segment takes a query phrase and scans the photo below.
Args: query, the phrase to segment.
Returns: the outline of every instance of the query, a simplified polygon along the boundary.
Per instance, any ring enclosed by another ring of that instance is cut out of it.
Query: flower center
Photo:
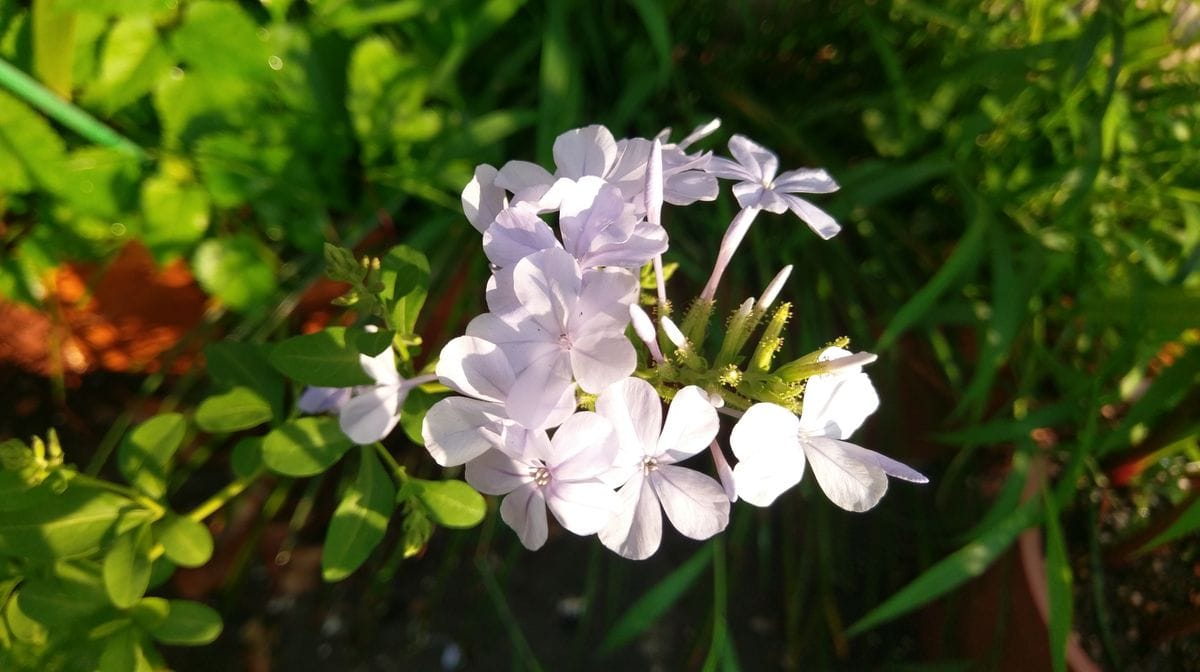
[[[658,464],[656,458],[647,456],[643,460],[642,466],[644,474],[647,474],[658,469]]]
[[[543,466],[530,469],[530,474],[535,484],[540,487],[548,485],[551,479],[551,475],[550,471],[547,467]]]
[[[572,349],[572,343],[570,337],[565,333],[560,334],[559,343],[560,348],[568,351]]]

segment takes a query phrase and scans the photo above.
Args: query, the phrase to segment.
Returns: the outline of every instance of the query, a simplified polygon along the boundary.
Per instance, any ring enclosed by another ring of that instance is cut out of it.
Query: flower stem
[[[260,468],[249,474],[233,481],[189,512],[185,516],[199,522],[216,512],[235,497],[244,491],[265,472]]]
[[[406,470],[403,466],[399,464],[391,454],[379,441],[373,444],[376,451],[392,472],[394,478],[398,486],[403,487],[409,480]]]
[[[111,492],[132,500],[152,512],[156,519],[162,517],[166,511],[160,503],[132,488],[76,472],[69,478],[73,481]]]

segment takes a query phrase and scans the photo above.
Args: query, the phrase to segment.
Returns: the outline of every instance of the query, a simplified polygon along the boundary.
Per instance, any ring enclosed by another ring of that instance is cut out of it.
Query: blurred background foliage
[[[606,123],[618,137],[689,128],[712,117],[781,153],[783,167],[825,166],[844,187],[824,203],[847,227],[836,240],[823,244],[792,219],[766,217],[756,225],[719,298],[731,308],[789,262],[797,266],[785,292],[797,306],[786,354],[799,355],[842,333],[881,357],[872,370],[884,402],[862,440],[933,475],[929,489],[899,486],[869,515],[844,514],[804,487],[766,512],[739,507],[725,539],[700,547],[677,540],[644,565],[612,558],[591,541],[560,537],[532,556],[491,516],[482,531],[439,535],[419,560],[385,559],[334,589],[279,579],[288,558],[258,561],[249,550],[208,589],[231,623],[212,654],[254,669],[386,669],[387,660],[448,669],[560,668],[587,663],[663,669],[1066,669],[1184,669],[1198,659],[1200,595],[1195,589],[1200,371],[1200,6],[1191,1],[917,0],[770,2],[311,0],[0,0],[0,164],[0,296],[61,318],[64,301],[85,302],[119,252],[136,240],[159,265],[183,264],[207,296],[183,339],[266,338],[299,327],[326,239],[373,252],[402,241],[428,253],[434,276],[429,308],[418,329],[435,348],[480,310],[486,265],[457,197],[476,163],[547,158],[556,134],[584,123]],[[678,302],[703,282],[734,206],[725,196],[716,205],[666,213]],[[47,367],[44,401],[16,404],[0,433],[26,435],[108,393],[101,383],[71,389],[61,363]],[[301,548],[329,517],[320,490],[288,493],[261,514]],[[136,387],[138,398],[187,402],[187,375]],[[85,411],[72,434],[84,456],[114,419]],[[397,435],[393,449],[415,473],[431,473],[419,450]],[[61,269],[82,263],[83,291],[64,299]],[[22,72],[57,94],[38,107]],[[203,660],[167,657],[179,669],[206,669]]]

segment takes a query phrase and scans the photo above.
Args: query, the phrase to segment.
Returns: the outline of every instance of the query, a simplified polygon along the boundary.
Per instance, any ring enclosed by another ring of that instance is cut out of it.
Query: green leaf
[[[933,309],[942,295],[949,290],[960,277],[976,266],[983,252],[986,234],[992,220],[985,210],[986,206],[978,198],[974,198],[975,215],[954,251],[929,281],[906,302],[894,315],[877,342],[876,349],[882,351],[891,347],[909,329],[915,325]]]
[[[198,602],[183,600],[168,600],[166,612],[161,619],[146,628],[155,639],[166,644],[188,646],[201,646],[215,641],[222,631],[222,621],[220,616],[215,610]]]
[[[249,388],[240,386],[207,398],[197,408],[195,418],[197,425],[202,429],[211,433],[228,433],[251,428],[270,421],[273,416],[270,404],[255,391]]]
[[[0,469],[0,512],[7,511],[17,511],[41,505],[57,495],[46,483],[31,485],[17,472]]]
[[[177,565],[184,567],[198,567],[204,565],[212,556],[214,545],[213,538],[207,526],[188,517],[174,514],[169,514],[154,524],[154,531],[158,542],[162,544],[165,556]]]
[[[153,18],[144,16],[124,16],[115,23],[105,39],[100,59],[98,75],[88,82],[83,97],[84,101],[99,108],[102,112],[109,114],[135,101],[152,90],[159,76],[171,67],[170,57],[160,42]]]
[[[1043,490],[1043,504],[1045,508],[1045,552],[1048,601],[1048,625],[1052,666],[1055,672],[1067,672],[1067,651],[1073,616],[1072,572],[1069,560],[1068,551],[1060,524],[1057,505],[1048,490]]]
[[[192,259],[192,267],[199,282],[204,289],[234,310],[244,311],[261,306],[273,295],[277,287],[275,272],[276,260],[271,252],[247,235],[237,235],[225,238],[207,240],[198,247]]]
[[[411,389],[405,400],[400,417],[400,424],[406,436],[416,445],[424,446],[425,444],[422,432],[423,421],[429,409],[439,400],[442,396],[428,393],[419,387]]]
[[[395,489],[392,479],[386,472],[372,446],[363,446],[357,479],[346,489],[331,521],[322,554],[322,574],[326,581],[338,581],[347,577],[361,565],[384,537],[390,517],[395,508]]]
[[[393,319],[392,325],[403,335],[413,334],[419,313],[426,299],[431,280],[430,269],[427,258],[420,252],[406,246],[395,246],[381,260],[381,272],[380,276],[384,289],[381,295]]]
[[[293,419],[271,431],[265,438],[263,444],[263,462],[267,468],[281,475],[299,477],[311,476],[322,472],[337,462],[352,445],[351,441],[341,430],[336,418],[322,416]]]
[[[856,635],[909,612],[952,590],[966,581],[983,573],[1013,542],[1020,533],[1035,522],[1040,511],[1038,499],[1031,499],[998,522],[995,526],[949,556],[936,563],[917,578],[871,611],[846,631],[848,636]]]
[[[159,174],[148,179],[142,185],[140,198],[144,224],[142,239],[158,257],[185,252],[202,239],[210,223],[210,205],[208,196],[204,189],[196,185],[184,185],[168,176]]]
[[[461,529],[473,527],[481,522],[486,512],[486,502],[481,494],[465,482],[457,480],[431,481],[422,479],[410,478],[407,485],[411,488],[412,495],[422,506],[431,520],[443,527]]]
[[[355,341],[355,347],[361,354],[373,357],[378,355],[389,348],[396,333],[392,330],[380,329],[375,331],[360,331],[356,332]]]
[[[132,524],[149,519],[151,514],[128,499],[106,491],[74,483],[64,492],[33,508],[19,511],[0,511],[0,556],[17,557],[32,561],[41,561],[90,555],[101,548],[102,543],[119,524]]]
[[[235,3],[202,0],[188,4],[182,25],[172,34],[171,45],[175,54],[188,65],[200,71],[209,71],[248,80],[270,80],[273,74],[268,62],[270,56],[265,43],[258,37],[258,25]]]
[[[25,613],[20,604],[21,596],[19,592],[9,599],[5,608],[4,616],[9,629],[18,641],[38,645],[44,644],[49,634],[45,626],[30,617]]]
[[[130,532],[118,536],[103,558],[102,571],[104,586],[109,598],[116,607],[123,609],[131,607],[140,600],[148,588],[152,563],[150,557],[152,542],[149,526],[141,526]]]
[[[68,627],[110,606],[110,601],[99,573],[99,567],[92,565],[88,568],[68,562],[60,562],[53,565],[51,575],[30,577],[22,585],[20,590],[21,610],[32,619],[46,626],[52,633],[63,627]]]
[[[229,341],[221,341],[206,345],[203,351],[205,359],[206,371],[213,380],[227,387],[246,387],[254,390],[271,404],[274,417],[284,417],[283,399],[285,384],[283,377],[268,362],[269,348],[263,344]]]
[[[1200,497],[1193,499],[1182,511],[1173,523],[1166,529],[1152,539],[1137,552],[1140,554],[1145,553],[1175,540],[1191,534],[1200,529]]]
[[[608,653],[621,648],[650,627],[674,604],[682,597],[701,575],[711,562],[713,554],[712,544],[706,544],[701,550],[648,591],[631,606],[620,618],[609,632],[600,646],[600,653]]]
[[[144,651],[140,634],[131,628],[127,627],[105,638],[104,647],[98,662],[98,672],[152,672],[153,668],[147,659]]]
[[[117,467],[129,483],[154,498],[161,498],[166,493],[166,479],[173,456],[183,442],[187,427],[184,417],[177,413],[167,413],[150,418],[137,426],[124,438],[117,451]]]
[[[262,453],[263,437],[247,437],[242,439],[235,445],[230,459],[231,469],[236,478],[246,478],[263,468],[263,460]]]
[[[23,193],[38,187],[55,192],[61,181],[61,172],[65,159],[65,145],[53,128],[43,117],[5,91],[0,90],[0,190],[12,193]]]
[[[360,353],[354,345],[358,333],[365,333],[338,327],[333,327],[311,334],[293,337],[276,344],[270,354],[269,361],[281,373],[299,382],[309,385],[328,387],[350,387],[358,385],[368,385],[374,382],[364,371],[360,362]]]

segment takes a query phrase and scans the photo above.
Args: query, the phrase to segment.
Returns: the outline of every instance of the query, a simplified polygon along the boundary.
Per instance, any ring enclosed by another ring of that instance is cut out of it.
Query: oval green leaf
[[[347,577],[363,563],[385,535],[390,517],[395,507],[395,488],[391,477],[387,474],[371,446],[362,448],[360,466],[356,479],[345,491],[331,521],[322,555],[322,574],[326,581],[338,581]]]
[[[163,547],[165,556],[177,565],[184,567],[198,567],[206,563],[212,556],[214,544],[212,536],[207,526],[190,518],[173,514],[169,514],[154,524],[154,531],[158,541]]]
[[[220,634],[223,628],[221,617],[215,610],[198,602],[183,600],[168,600],[166,613],[156,623],[153,619],[145,622],[153,623],[146,628],[155,639],[165,644],[189,646],[198,646],[212,643]]]
[[[139,601],[149,586],[152,562],[149,556],[152,544],[152,540],[149,527],[144,525],[134,530],[118,536],[103,558],[102,573],[105,589],[114,606],[123,609],[131,607]]]
[[[272,430],[263,440],[262,455],[265,466],[276,473],[287,476],[306,477],[320,473],[337,462],[353,443],[341,430],[336,418],[315,416],[294,419]]]
[[[187,427],[185,418],[176,412],[154,416],[138,425],[127,435],[118,448],[117,455],[117,467],[129,483],[153,498],[161,498],[165,493],[167,472],[172,458],[183,442]]]
[[[151,514],[124,497],[75,483],[61,494],[50,498],[40,506],[17,511],[0,511],[0,556],[22,557],[28,560],[39,561],[85,556],[97,551],[119,522],[123,525],[147,520]]]
[[[274,417],[283,417],[284,413],[283,405],[284,379],[268,362],[269,347],[264,344],[228,341],[207,344],[204,348],[206,370],[210,377],[218,383],[228,387],[246,387],[254,390],[272,406]]]
[[[197,425],[202,429],[211,433],[227,433],[251,428],[270,421],[273,415],[270,404],[255,391],[247,387],[237,386],[223,393],[208,397],[197,408],[195,418]]]
[[[141,636],[131,628],[127,627],[106,637],[104,647],[98,662],[98,672],[152,672],[152,667],[144,653]]]
[[[418,479],[410,479],[414,495],[434,522],[443,527],[461,529],[473,527],[481,522],[486,512],[486,502],[481,494],[465,482],[457,480],[433,481]]]
[[[308,385],[331,387],[350,387],[358,385],[368,385],[374,382],[364,371],[360,362],[360,352],[354,344],[354,332],[341,327],[333,327],[311,334],[293,337],[276,344],[270,353],[269,360],[272,366],[289,378]]]

